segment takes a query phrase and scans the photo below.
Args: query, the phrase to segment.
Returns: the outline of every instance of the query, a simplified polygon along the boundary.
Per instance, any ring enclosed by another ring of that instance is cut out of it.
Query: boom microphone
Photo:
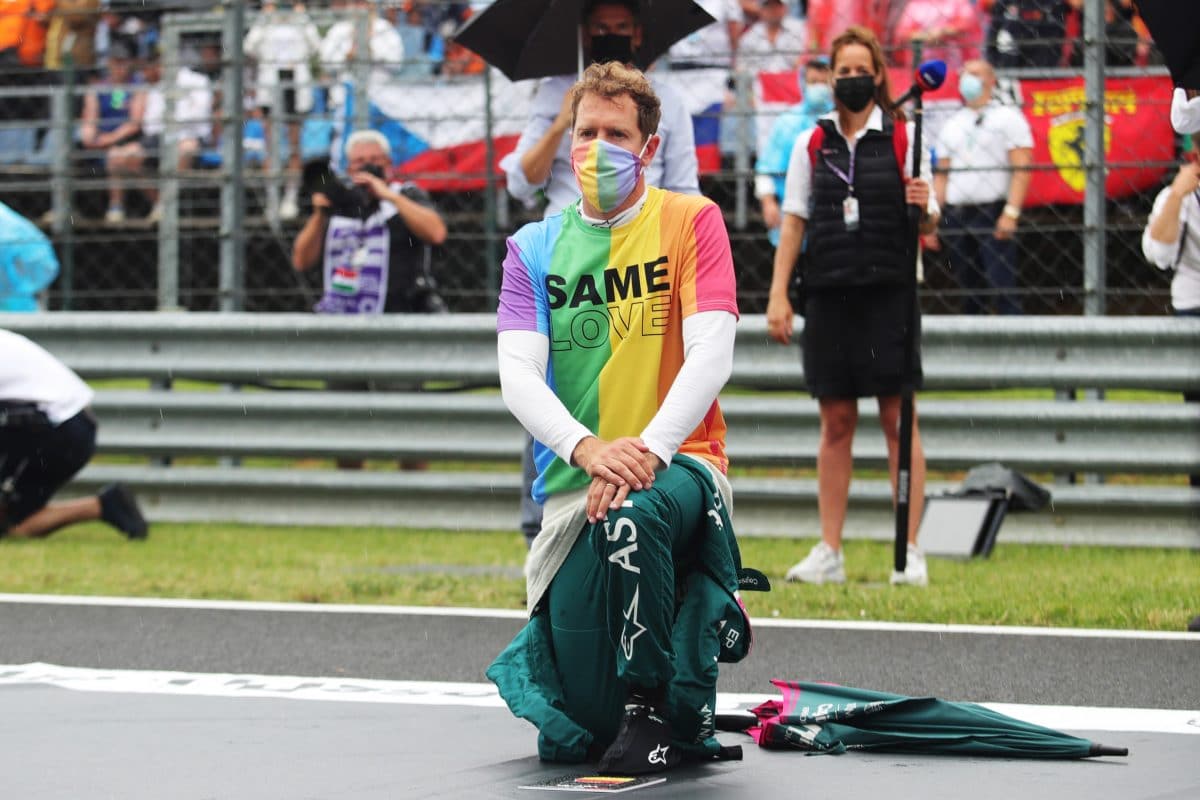
[[[946,64],[943,60],[935,59],[921,63],[915,73],[913,86],[903,95],[895,101],[894,105],[899,106],[913,99],[924,92],[936,90],[942,86],[945,80],[947,72]]]

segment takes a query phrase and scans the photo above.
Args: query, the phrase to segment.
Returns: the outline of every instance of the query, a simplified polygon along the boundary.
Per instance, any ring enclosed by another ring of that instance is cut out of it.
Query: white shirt
[[[292,83],[296,91],[296,110],[305,114],[312,109],[312,96],[309,87],[312,80],[310,62],[320,49],[322,40],[314,24],[302,13],[276,13],[260,15],[245,37],[244,51],[257,62],[256,79],[256,103],[261,106],[273,107],[274,88],[279,82],[279,70],[293,71]]]
[[[544,216],[553,215],[578,198],[580,193],[570,161],[570,131],[564,132],[552,163],[547,184],[533,184],[528,181],[520,164],[521,156],[535,145],[549,129],[561,109],[563,98],[576,81],[575,76],[557,76],[543,79],[532,102],[530,116],[514,150],[500,161],[500,166],[506,172],[508,193],[528,206],[535,202],[537,191],[543,188],[548,202]],[[692,119],[683,102],[667,82],[653,73],[648,76],[660,100],[662,115],[657,132],[661,139],[659,149],[645,170],[646,183],[671,191],[695,195],[700,194]]]
[[[939,160],[948,159],[949,169],[945,201],[949,206],[998,202],[1007,198],[1012,172],[1009,166],[1009,155],[1013,150],[1033,147],[1032,131],[1024,115],[1015,107],[991,103],[978,110],[963,106],[942,125],[935,149]]]
[[[808,145],[816,127],[800,133],[793,147],[785,181],[785,189],[781,210],[807,220],[809,215],[812,180],[812,165],[808,151]],[[867,124],[855,136],[854,148],[867,130],[882,131],[883,114],[877,105],[868,118]],[[909,145],[905,158],[904,174],[912,175],[912,144],[915,136],[913,122],[906,122]],[[930,173],[930,153],[928,147],[922,147],[921,176],[928,181]],[[925,212],[931,215],[941,213],[936,198],[931,190]],[[840,134],[841,130],[836,110],[821,118],[833,120]]]
[[[95,393],[74,372],[43,348],[21,335],[0,329],[0,400],[33,402],[48,418],[52,424],[57,426],[76,415],[91,403]]]
[[[177,122],[177,140],[191,139],[204,140],[210,138],[214,113],[214,97],[208,76],[186,67],[180,67],[177,74],[175,105],[175,118]],[[146,102],[142,126],[146,135],[152,136],[161,135],[165,129],[166,98],[161,82],[146,90]]]
[[[333,107],[340,107],[345,101],[343,82],[352,79],[351,71],[345,68],[350,51],[356,40],[356,20],[344,20],[334,24],[326,33],[319,48],[319,58],[322,68],[329,74],[335,75],[337,83],[331,90],[330,99]],[[391,81],[393,71],[401,67],[404,59],[403,42],[398,31],[383,18],[373,17],[369,43],[371,67],[368,80],[369,88],[379,88]]]
[[[801,20],[787,15],[782,21],[782,27],[773,43],[769,40],[767,27],[764,22],[757,22],[743,34],[738,43],[738,66],[751,72],[783,72],[797,69],[797,60],[806,49],[807,25]]]
[[[1150,262],[1161,269],[1175,269],[1175,274],[1171,286],[1172,305],[1176,311],[1200,309],[1200,192],[1194,192],[1181,203],[1179,218],[1183,242],[1179,240],[1169,243],[1158,242],[1150,237],[1150,226],[1161,212],[1171,188],[1166,186],[1157,196],[1142,238],[1143,253]]]

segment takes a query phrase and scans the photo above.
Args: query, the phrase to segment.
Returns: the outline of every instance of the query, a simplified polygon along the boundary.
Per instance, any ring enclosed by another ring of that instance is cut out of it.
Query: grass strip
[[[526,550],[519,534],[368,528],[322,528],[203,524],[157,524],[146,543],[128,543],[101,524],[74,527],[42,541],[0,539],[0,592],[255,600],[264,601],[524,608],[524,583],[519,573]],[[849,541],[845,544],[848,582],[838,587],[785,584],[782,573],[805,554],[815,540],[754,538],[741,541],[744,564],[764,570],[776,583],[772,593],[747,592],[744,598],[752,616],[806,619],[855,620],[1182,631],[1190,617],[1200,612],[1200,552],[1163,549],[1011,544],[1001,539],[990,558],[961,562],[930,558],[930,585],[927,589],[889,587],[891,548],[887,542]]]

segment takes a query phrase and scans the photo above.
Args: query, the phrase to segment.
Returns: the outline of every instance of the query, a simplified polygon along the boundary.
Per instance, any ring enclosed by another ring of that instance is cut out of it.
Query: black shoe
[[[671,729],[666,720],[660,716],[653,706],[632,703],[625,705],[625,712],[616,737],[599,761],[598,769],[601,774],[630,776],[658,772],[671,768],[680,762],[681,756],[671,741]]]
[[[1200,632],[1200,615],[1197,615],[1190,620],[1186,629],[1190,632]]]
[[[104,488],[99,495],[101,506],[101,519],[121,531],[131,540],[142,540],[148,538],[148,525],[138,506],[135,498],[128,488],[120,484],[113,484]]]

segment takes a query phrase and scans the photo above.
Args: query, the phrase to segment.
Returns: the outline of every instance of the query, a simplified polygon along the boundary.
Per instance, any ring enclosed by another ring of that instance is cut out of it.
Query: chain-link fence
[[[42,53],[0,51],[0,180],[3,202],[40,225],[54,243],[61,271],[41,300],[52,309],[308,310],[321,294],[321,270],[293,270],[291,247],[311,214],[302,178],[313,163],[344,167],[340,145],[347,131],[373,126],[392,142],[397,178],[423,184],[448,225],[448,239],[433,251],[434,270],[451,310],[492,310],[506,234],[542,213],[511,200],[495,162],[513,148],[528,116],[536,82],[511,83],[453,44],[451,33],[472,12],[468,5],[426,2],[260,7],[256,4],[192,2],[68,3],[44,16],[25,11],[26,34],[41,25]],[[953,256],[956,240],[989,240],[1008,200],[1013,169],[1001,167],[1001,197],[987,197],[989,214],[947,231],[924,250],[923,306],[929,313],[957,313],[1010,299],[1025,313],[1165,313],[1169,306],[1169,275],[1146,264],[1139,243],[1156,191],[1173,177],[1180,147],[1166,122],[1171,84],[1125,0],[1076,2],[865,0],[850,18],[837,17],[838,2],[763,3],[751,28],[739,3],[735,12],[708,0],[720,22],[683,42],[654,68],[676,91],[693,117],[702,191],[720,204],[731,232],[743,312],[763,311],[774,257],[756,187],[756,164],[781,113],[804,101],[803,65],[851,21],[872,26],[888,53],[893,95],[909,87],[914,63],[941,57],[950,68],[945,87],[924,96],[923,136],[951,186],[979,187],[988,171],[968,158],[946,158],[944,131],[962,106],[958,81],[965,62],[984,56],[996,66],[996,99],[987,108],[1010,107],[1031,131],[1028,184],[1015,225],[1015,273],[997,282],[980,255]],[[729,51],[730,31],[740,34],[737,55]]]

